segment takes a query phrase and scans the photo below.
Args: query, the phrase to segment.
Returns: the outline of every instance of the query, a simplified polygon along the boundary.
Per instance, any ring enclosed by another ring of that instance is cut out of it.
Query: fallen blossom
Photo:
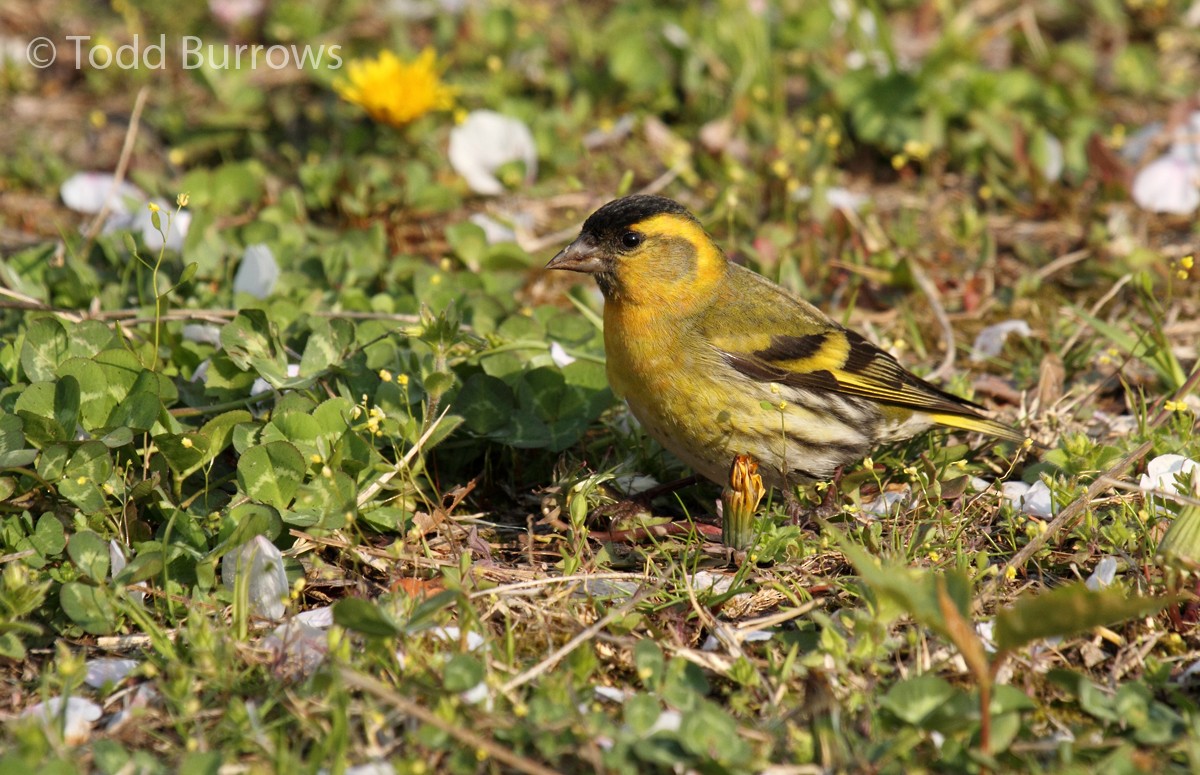
[[[270,247],[261,243],[247,245],[243,252],[233,283],[233,293],[246,293],[258,299],[264,299],[271,294],[280,275],[280,270]]]
[[[56,729],[61,732],[64,741],[69,745],[78,745],[88,741],[93,724],[103,716],[102,708],[90,700],[78,697],[71,697],[64,700],[60,697],[53,697],[44,702],[29,707],[20,713],[20,718],[34,718],[40,720],[47,730]]]
[[[1101,559],[1097,564],[1095,569],[1085,582],[1086,587],[1090,590],[1096,591],[1110,586],[1114,579],[1117,568],[1117,561],[1115,557],[1107,556]]]
[[[264,536],[258,535],[227,554],[222,558],[222,582],[227,589],[234,590],[238,581],[244,579],[251,613],[264,618],[277,620],[282,618],[285,612],[284,601],[290,592],[280,551]]]
[[[115,684],[121,681],[141,664],[139,660],[115,658],[96,658],[86,661],[85,666],[85,683],[94,688],[100,688],[109,683]]]
[[[971,349],[970,360],[974,362],[979,362],[996,356],[1000,354],[1009,335],[1014,333],[1023,337],[1028,337],[1032,335],[1032,331],[1028,323],[1022,320],[1008,320],[983,328],[976,337]]]
[[[1009,482],[1004,482],[1001,486],[1002,497],[1013,505],[1013,507],[1025,514],[1045,519],[1053,516],[1053,507],[1051,493],[1044,481],[1040,480],[1032,485],[1017,481]]]
[[[1146,493],[1156,491],[1171,494],[1180,494],[1179,478],[1191,475],[1194,483],[1200,482],[1200,463],[1194,460],[1178,454],[1165,454],[1154,458],[1147,463],[1147,472],[1140,477],[1139,488]]]
[[[575,358],[567,353],[560,343],[555,341],[550,344],[550,356],[554,363],[561,368],[575,362]]]
[[[451,165],[475,193],[494,196],[505,192],[505,186],[494,174],[499,168],[512,162],[523,162],[525,167],[525,183],[532,183],[537,173],[537,149],[532,133],[526,124],[518,119],[487,110],[478,110],[470,113],[464,122],[451,130],[448,156]]]

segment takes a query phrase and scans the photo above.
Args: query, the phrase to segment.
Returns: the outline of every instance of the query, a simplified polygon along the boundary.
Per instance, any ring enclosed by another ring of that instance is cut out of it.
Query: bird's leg
[[[783,491],[785,503],[785,512],[793,526],[801,527],[808,520],[808,513],[796,495],[794,489],[787,488]]]
[[[835,470],[829,485],[826,489],[821,503],[816,510],[816,515],[822,518],[827,518],[838,512],[840,508],[839,498],[840,484],[843,474],[844,466],[838,466]]]

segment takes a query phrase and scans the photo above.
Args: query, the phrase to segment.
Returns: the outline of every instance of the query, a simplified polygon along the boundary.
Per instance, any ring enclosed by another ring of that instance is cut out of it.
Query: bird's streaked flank
[[[585,220],[580,236],[552,259],[546,267],[593,274],[604,296],[604,334],[609,382],[651,436],[706,478],[724,485],[735,456],[748,455],[759,462],[765,483],[789,491],[792,485],[831,477],[839,466],[859,460],[881,444],[903,439],[935,426],[975,431],[1014,441],[1025,439],[1010,427],[981,415],[978,405],[949,393],[908,372],[889,354],[835,322],[811,304],[752,271],[732,263],[697,220],[681,204],[662,197],[637,195],[609,202]]]

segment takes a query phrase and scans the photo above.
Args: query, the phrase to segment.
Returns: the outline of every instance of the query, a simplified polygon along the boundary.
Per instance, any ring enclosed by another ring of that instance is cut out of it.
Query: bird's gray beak
[[[546,269],[556,269],[595,274],[609,271],[609,261],[604,257],[589,235],[581,235],[577,239],[562,250],[546,265]]]

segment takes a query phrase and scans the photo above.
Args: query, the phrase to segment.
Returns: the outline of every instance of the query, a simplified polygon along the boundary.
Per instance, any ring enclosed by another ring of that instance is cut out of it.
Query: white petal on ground
[[[1110,586],[1114,579],[1117,568],[1117,562],[1116,557],[1106,556],[1098,562],[1093,572],[1084,583],[1089,590],[1095,591]]]
[[[1200,206],[1200,164],[1168,154],[1152,162],[1137,173],[1132,186],[1132,198],[1139,207],[1148,211],[1184,215],[1190,214]]]
[[[141,664],[138,660],[115,658],[96,658],[86,661],[85,666],[86,671],[85,683],[94,688],[100,688],[109,683],[117,684]]]
[[[123,571],[127,563],[122,546],[114,539],[110,539],[109,545],[110,563],[110,578],[114,578]],[[145,593],[140,591],[128,591],[127,594],[129,598],[140,604],[144,602]]]
[[[1181,493],[1178,478],[1181,473],[1185,478],[1189,473],[1193,478],[1193,482],[1200,481],[1200,463],[1194,460],[1178,454],[1166,454],[1154,458],[1147,463],[1147,473],[1140,477],[1139,488],[1145,492],[1158,491],[1174,494]]]
[[[391,763],[385,760],[379,760],[345,768],[345,775],[395,775],[395,768]]]
[[[550,348],[550,354],[554,363],[561,368],[577,361],[573,356],[570,356],[558,342],[552,342]]]
[[[300,621],[296,617],[278,626],[261,642],[261,647],[272,654],[277,663],[304,676],[310,675],[324,660],[328,652],[328,638],[325,630]]]
[[[897,515],[911,502],[911,492],[905,489],[899,490],[885,491],[876,498],[868,502],[861,504],[861,509],[864,514],[876,517],[884,517]]]
[[[869,200],[869,196],[854,192],[842,187],[832,187],[824,191],[825,202],[828,206],[846,213],[857,213]],[[813,189],[808,186],[801,186],[791,194],[793,201],[802,202],[810,201],[813,197]]]
[[[460,693],[459,696],[466,704],[471,705],[478,704],[489,698],[489,691],[486,681],[481,681],[472,688]]]
[[[485,238],[489,245],[516,242],[516,235],[514,230],[508,226],[483,213],[475,213],[469,217],[469,221],[483,229]]]
[[[94,214],[103,210],[106,199],[111,213],[130,214],[138,204],[143,206],[148,197],[136,186],[124,180],[114,189],[115,176],[107,173],[93,172],[82,172],[71,176],[60,186],[60,195],[67,207],[77,212],[88,214]]]
[[[1023,513],[1042,518],[1048,518],[1052,516],[1052,503],[1050,490],[1044,481],[1039,481],[1031,486],[1020,481],[1004,482],[1001,486],[1002,497]]]
[[[386,11],[403,19],[414,21],[428,19],[438,16],[446,16],[457,15],[465,11],[471,0],[388,0],[385,6]]]
[[[244,22],[251,21],[262,15],[265,9],[265,0],[208,0],[209,11],[220,24],[227,27],[236,27]]]
[[[270,247],[264,244],[256,243],[245,247],[232,287],[235,293],[246,293],[259,299],[264,299],[271,294],[280,274],[280,270]]]
[[[222,582],[228,589],[233,590],[238,579],[242,577],[246,578],[248,597],[251,613],[269,619],[281,619],[285,611],[284,599],[290,594],[281,554],[273,544],[263,536],[259,535],[224,556],[222,560]]]
[[[344,775],[395,775],[395,768],[388,760],[375,760],[359,765],[346,767],[344,771]],[[329,775],[330,770],[326,768],[318,770],[319,775]]]
[[[732,576],[721,574],[716,574],[705,570],[701,570],[691,575],[691,585],[695,591],[700,592],[708,591],[717,594],[724,594],[732,585]]]
[[[986,651],[990,653],[995,653],[994,634],[994,629],[995,625],[994,620],[976,622],[975,629],[977,634],[981,640]]]
[[[450,130],[449,159],[452,167],[463,177],[474,192],[485,195],[499,195],[506,189],[493,173],[502,166],[515,161],[524,161],[527,183],[535,180],[537,169],[537,150],[532,133],[522,121],[493,111],[480,110],[470,113],[464,122]]]
[[[220,327],[209,324],[188,324],[183,326],[182,333],[182,337],[188,341],[216,346],[220,346]]]
[[[333,615],[331,606],[324,606],[304,611],[296,614],[293,618],[296,621],[311,627],[322,628],[327,628],[333,625]]]
[[[462,631],[457,626],[440,626],[431,629],[430,633],[440,640],[457,644],[461,641]],[[468,631],[466,634],[466,645],[468,651],[473,651],[481,647],[485,642],[484,638],[476,632]]]
[[[596,697],[618,703],[623,703],[629,698],[630,694],[624,690],[615,687],[603,686],[596,686],[593,690]]]
[[[682,717],[679,711],[669,709],[663,711],[653,725],[646,731],[646,737],[661,731],[672,732],[677,732],[681,726]]]
[[[1060,140],[1052,135],[1043,133],[1038,136],[1043,144],[1040,150],[1041,162],[1040,172],[1046,181],[1055,181],[1060,177],[1063,171],[1065,162],[1063,146]]]
[[[100,706],[89,700],[78,697],[71,697],[64,701],[61,697],[53,697],[46,701],[29,707],[20,713],[20,718],[38,718],[46,728],[57,728],[60,723],[63,738],[68,744],[75,745],[86,742],[90,735],[92,725],[101,717],[103,712]]]
[[[1000,354],[1009,335],[1015,333],[1024,337],[1032,336],[1032,331],[1027,323],[1022,320],[1007,320],[1000,323],[988,326],[981,330],[975,339],[971,350],[970,359],[977,362],[982,361]]]

